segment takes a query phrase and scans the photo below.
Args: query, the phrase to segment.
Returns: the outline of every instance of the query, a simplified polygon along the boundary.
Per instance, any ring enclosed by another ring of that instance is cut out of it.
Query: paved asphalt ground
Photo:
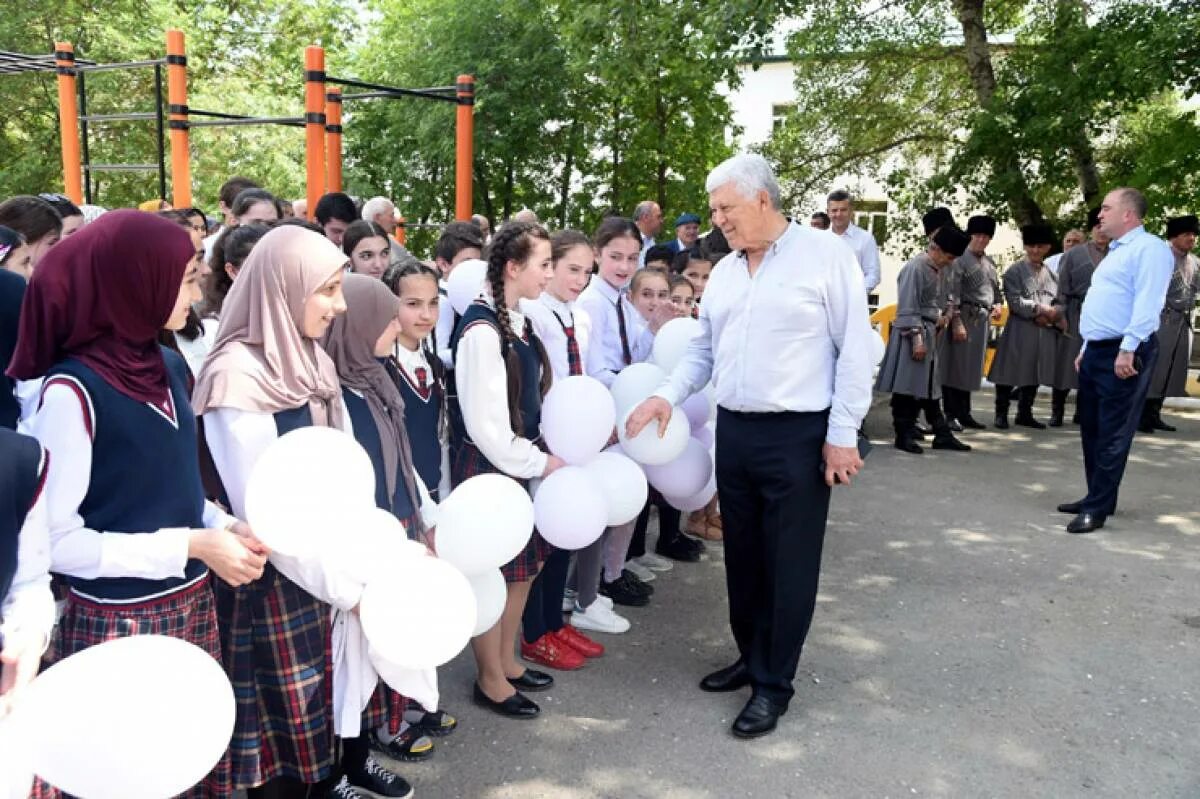
[[[734,651],[727,631],[721,547],[712,545],[707,560],[660,576],[652,605],[628,612],[635,626],[624,636],[600,636],[610,653],[578,672],[561,674],[553,691],[536,695],[544,715],[533,722],[506,721],[470,704],[473,664],[466,653],[442,671],[443,705],[460,719],[460,728],[426,764],[399,764],[422,798],[534,799],[837,797],[1200,797],[1200,444],[1200,412],[1170,412],[1178,434],[1137,437],[1118,512],[1101,532],[1081,537],[1067,535],[1054,505],[1083,495],[1078,429],[987,431],[964,435],[976,451],[910,456],[891,449],[886,405],[874,408],[866,426],[877,446],[860,481],[836,492],[826,543],[820,602],[796,681],[797,695],[775,735],[749,743],[732,738],[727,729],[747,696],[702,694],[695,686],[703,674],[732,660]],[[975,399],[981,421],[991,397]]]

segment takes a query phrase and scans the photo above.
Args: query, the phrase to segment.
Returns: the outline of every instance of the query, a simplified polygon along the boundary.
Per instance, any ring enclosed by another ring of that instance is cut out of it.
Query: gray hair
[[[706,181],[706,189],[709,193],[726,184],[732,183],[737,191],[748,199],[756,198],[758,192],[763,191],[767,193],[773,208],[778,211],[781,207],[781,199],[779,185],[769,164],[761,155],[744,153],[734,156],[721,163],[710,172]]]
[[[648,200],[638,203],[633,212],[633,217],[634,221],[638,221],[650,215],[657,204],[653,201]]]
[[[394,205],[391,200],[386,197],[380,196],[376,196],[368,200],[363,206],[361,212],[361,218],[368,221],[374,221],[375,217],[381,214],[386,214],[389,207],[394,211]]]

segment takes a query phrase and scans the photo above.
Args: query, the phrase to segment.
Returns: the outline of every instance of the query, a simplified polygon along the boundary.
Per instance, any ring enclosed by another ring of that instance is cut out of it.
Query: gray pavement
[[[629,611],[634,630],[624,636],[599,636],[610,652],[580,672],[561,674],[553,691],[536,695],[544,715],[531,723],[506,721],[470,705],[473,664],[466,653],[442,671],[443,704],[462,724],[427,763],[398,765],[423,799],[449,797],[575,799],[769,797],[1200,797],[1200,480],[1200,412],[1169,412],[1179,433],[1137,438],[1117,515],[1092,536],[1069,536],[1053,506],[1083,494],[1077,429],[965,433],[975,452],[906,455],[891,448],[886,405],[874,408],[867,427],[878,446],[860,480],[834,494],[817,614],[796,681],[797,695],[775,735],[747,743],[727,732],[746,695],[708,695],[695,689],[701,675],[732,660],[719,544],[700,565],[681,564],[658,579],[651,607]],[[979,396],[977,417],[990,419],[990,398]]]

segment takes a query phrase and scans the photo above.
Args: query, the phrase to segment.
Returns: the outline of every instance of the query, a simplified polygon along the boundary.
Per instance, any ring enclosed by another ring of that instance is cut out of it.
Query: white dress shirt
[[[653,337],[642,318],[625,293],[613,287],[598,275],[594,275],[577,302],[577,307],[588,315],[591,325],[588,351],[584,360],[586,374],[610,386],[618,373],[625,367],[617,309],[618,297],[625,324],[626,336],[631,356],[631,364],[648,359],[652,349]]]
[[[819,411],[830,409],[826,441],[836,446],[855,446],[857,431],[871,403],[874,351],[862,275],[851,249],[827,232],[790,222],[782,236],[770,246],[752,277],[744,253],[734,251],[714,267],[700,312],[701,334],[693,339],[686,356],[657,394],[675,405],[704,386],[712,378],[716,402],[725,409],[744,412]]]
[[[872,234],[850,222],[844,233],[837,235],[850,246],[854,252],[863,275],[866,293],[871,293],[878,285],[881,279],[881,271],[877,244]]]
[[[56,618],[55,602],[50,586],[51,547],[49,537],[47,500],[44,488],[27,514],[18,536],[17,567],[8,593],[0,607],[0,635],[11,636],[18,632],[41,635],[43,644],[47,644]]]
[[[459,340],[456,360],[455,383],[467,436],[489,462],[506,475],[519,479],[539,478],[544,473],[548,458],[530,439],[515,435],[509,417],[507,371],[502,355],[499,331],[491,325],[482,323],[469,326]],[[517,310],[508,310],[511,329],[518,334],[524,329],[525,316]],[[523,391],[537,391],[537,386],[524,386]]]
[[[566,333],[564,328],[574,327],[574,335],[580,354],[581,367],[586,375],[588,346],[591,334],[591,323],[589,315],[574,302],[563,302],[548,292],[543,292],[538,300],[520,300],[520,309],[530,319],[536,333],[544,345],[556,380],[570,376]]]
[[[43,390],[41,407],[23,426],[24,431],[37,438],[52,455],[45,488],[53,571],[87,580],[112,577],[133,577],[151,580],[183,577],[188,555],[191,531],[187,528],[168,528],[136,534],[110,532],[87,528],[79,510],[90,484],[93,450],[93,442],[86,425],[80,397],[73,389],[60,381],[52,383]],[[235,520],[211,502],[205,502],[202,523],[209,528],[224,528]]]
[[[1059,265],[1062,258],[1065,253],[1058,253],[1045,259],[1045,265],[1049,270],[1051,272],[1056,275],[1058,274]]]

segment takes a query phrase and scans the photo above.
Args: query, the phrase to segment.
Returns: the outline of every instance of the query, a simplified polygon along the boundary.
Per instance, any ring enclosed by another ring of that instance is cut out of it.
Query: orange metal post
[[[343,186],[342,161],[342,91],[340,87],[332,87],[327,90],[325,107],[326,121],[326,149],[327,191],[342,191]]]
[[[168,30],[166,36],[168,88],[168,122],[172,184],[172,205],[176,208],[188,208],[193,206],[190,167],[187,96],[187,64],[183,32],[178,30]]]
[[[325,183],[326,176],[325,153],[326,120],[325,109],[326,96],[325,87],[325,53],[323,48],[316,46],[308,46],[305,51],[305,110],[306,132],[307,212],[310,219],[315,218],[315,210],[320,198],[326,192]]]
[[[55,46],[62,161],[65,194],[76,204],[83,204],[82,178],[76,85],[75,58],[72,44],[65,42],[56,42]]]
[[[473,120],[475,96],[475,84],[474,77],[470,75],[459,75],[456,82],[457,96],[458,101],[456,123],[456,219],[464,221],[470,220],[473,212]]]
[[[406,220],[404,217],[400,217],[397,221],[396,229],[393,236],[397,243],[401,245],[406,245]]]

